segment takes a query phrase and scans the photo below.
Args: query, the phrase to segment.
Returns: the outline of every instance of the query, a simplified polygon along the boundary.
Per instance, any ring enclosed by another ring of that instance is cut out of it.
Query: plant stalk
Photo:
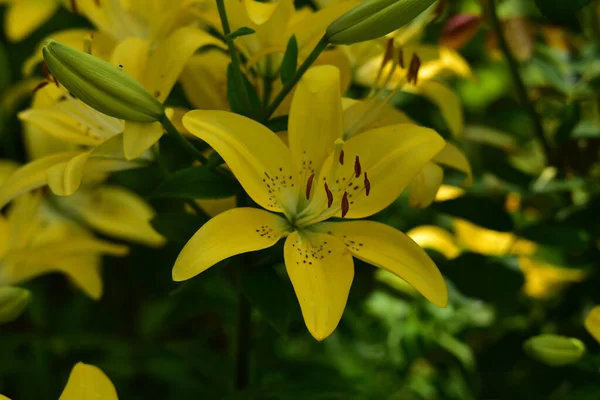
[[[176,139],[179,144],[192,156],[199,161],[202,165],[206,165],[207,161],[206,157],[176,129],[169,119],[165,114],[160,122],[164,128],[172,137]]]

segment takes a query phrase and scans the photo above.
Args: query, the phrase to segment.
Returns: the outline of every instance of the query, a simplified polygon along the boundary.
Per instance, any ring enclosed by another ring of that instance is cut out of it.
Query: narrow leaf
[[[214,199],[230,197],[236,194],[237,190],[237,184],[226,176],[204,166],[197,166],[181,170],[166,178],[153,192],[152,197],[164,197],[194,199]]]
[[[297,68],[298,54],[298,44],[295,36],[292,36],[289,40],[287,46],[282,62],[280,72],[281,82],[285,85],[292,81],[295,74]]]
[[[254,34],[255,32],[256,31],[248,27],[242,27],[228,34],[225,39],[228,40],[232,40],[238,37]]]

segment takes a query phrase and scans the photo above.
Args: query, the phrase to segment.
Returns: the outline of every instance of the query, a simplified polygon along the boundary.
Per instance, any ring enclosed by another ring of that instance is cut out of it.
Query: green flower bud
[[[31,300],[31,294],[28,290],[16,287],[10,287],[0,287],[0,324],[11,322],[20,316]]]
[[[86,53],[52,40],[47,40],[43,47],[43,55],[45,63],[52,74],[61,84],[82,101],[98,111],[113,117],[126,120],[146,123],[158,121],[164,114],[164,106],[144,89],[142,85],[122,70],[103,60]]]
[[[328,26],[326,34],[330,42],[336,44],[350,44],[373,39],[383,36],[407,24],[429,8],[436,0],[364,0],[361,4],[341,16]]]
[[[524,344],[524,349],[531,357],[541,362],[551,366],[561,366],[570,364],[578,361],[586,353],[585,345],[578,339],[555,335],[541,335],[528,339]]]

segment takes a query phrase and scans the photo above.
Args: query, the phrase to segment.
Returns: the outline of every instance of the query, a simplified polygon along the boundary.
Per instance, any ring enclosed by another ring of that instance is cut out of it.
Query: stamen
[[[359,160],[359,156],[356,156],[354,165],[355,177],[358,178],[361,174],[361,165]]]
[[[50,83],[47,81],[45,81],[40,83],[34,88],[32,93],[36,93],[39,90],[43,88]]]
[[[306,199],[309,200],[313,182],[315,176],[314,172],[308,179],[307,183],[306,192]]]
[[[401,68],[404,69],[405,67],[404,57],[404,53],[402,48],[399,48],[398,51],[399,52],[398,57],[398,62]]]
[[[364,177],[364,184],[366,196],[369,196],[371,188],[371,184],[367,176],[367,172],[365,170]]]
[[[342,218],[344,218],[347,214],[349,210],[348,192],[345,192],[344,193],[341,204],[342,214]]]
[[[330,208],[333,202],[333,194],[329,188],[326,182],[324,184],[325,191],[327,196],[328,204],[328,208]]]
[[[44,62],[42,65],[44,75],[49,81],[53,81],[57,87],[60,87],[59,83],[56,78],[52,75],[51,75],[49,70],[48,69],[46,64]]]
[[[71,4],[72,12],[76,14],[78,14],[77,4],[76,0],[71,0],[70,2]]]
[[[339,159],[339,163],[340,165],[344,165],[344,150],[341,150],[340,152]]]
[[[381,66],[380,68],[383,69],[389,61],[393,58],[394,48],[394,40],[389,38],[386,44],[386,51],[385,51]]]
[[[409,70],[407,75],[407,79],[410,84],[411,80],[415,85],[417,84],[418,76],[418,74],[421,64],[420,58],[415,54],[413,54],[410,65]]]
[[[91,55],[92,53],[92,44],[93,36],[91,35],[87,35],[84,39],[83,45],[84,47],[84,52]]]

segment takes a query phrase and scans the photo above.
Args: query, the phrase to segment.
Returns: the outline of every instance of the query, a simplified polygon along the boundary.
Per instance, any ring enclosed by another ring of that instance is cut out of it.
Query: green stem
[[[273,101],[268,108],[264,118],[264,122],[268,121],[277,108],[302,77],[304,74],[326,48],[329,42],[327,37],[323,36],[309,55],[297,70],[292,80],[285,85],[284,86]]]
[[[162,119],[159,121],[167,132],[169,134],[192,156],[199,161],[204,165],[207,163],[207,160],[202,153],[179,132],[171,122],[165,114]]]
[[[519,65],[512,53],[505,38],[502,26],[497,14],[495,0],[488,0],[488,8],[492,26],[497,38],[499,46],[507,61],[512,78],[515,85],[520,102],[529,115],[534,127],[534,133],[541,144],[548,163],[552,164],[554,160],[552,156],[553,152],[545,136],[543,126],[540,118],[536,111],[534,106],[529,97],[526,86],[519,73]]]
[[[243,390],[248,387],[250,379],[250,361],[251,339],[251,304],[245,296],[242,289],[242,269],[248,266],[250,256],[247,254],[242,254],[237,257],[238,263],[237,279],[238,299],[238,316],[236,330],[236,347],[235,370],[235,386],[236,390]],[[243,191],[237,197],[237,206],[242,207],[248,205],[247,196]]]
[[[224,36],[227,44],[232,66],[234,83],[238,89],[242,94],[242,100],[247,111],[251,112],[252,110],[249,96],[247,92],[237,52],[234,43],[234,39],[229,37],[231,30],[228,19],[224,2],[224,0],[216,0],[218,11],[222,26]]]

